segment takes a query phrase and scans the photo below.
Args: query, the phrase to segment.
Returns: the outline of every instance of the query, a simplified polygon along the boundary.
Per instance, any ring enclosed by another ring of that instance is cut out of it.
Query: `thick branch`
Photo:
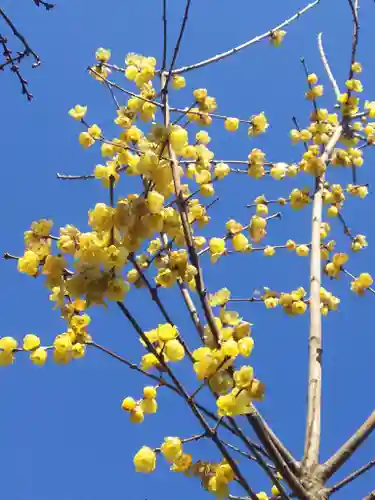
[[[322,465],[322,476],[325,481],[328,479],[345,464],[357,449],[367,438],[375,428],[375,411],[370,415],[367,419],[359,428],[339,450],[329,459]]]
[[[320,303],[321,269],[320,229],[321,225],[323,200],[322,197],[324,186],[324,174],[316,178],[316,188],[313,199],[312,218],[312,229],[310,267],[310,320],[309,345],[308,390],[308,401],[304,456],[302,468],[308,472],[318,463],[319,457],[321,430],[321,404],[322,370],[321,360],[322,352],[322,336]],[[322,162],[326,165],[331,154],[342,133],[342,127],[341,125],[336,128],[321,157]]]

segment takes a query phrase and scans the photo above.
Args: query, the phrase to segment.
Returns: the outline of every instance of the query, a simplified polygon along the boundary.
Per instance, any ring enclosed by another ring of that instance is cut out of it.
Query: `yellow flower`
[[[327,213],[327,215],[330,217],[337,217],[339,212],[337,206],[333,205],[332,205],[328,208]]]
[[[16,340],[12,337],[8,336],[6,337],[0,338],[0,349],[1,349],[6,352],[10,352],[10,353],[16,349],[17,349],[18,344]]]
[[[214,237],[210,239],[209,244],[209,248],[211,255],[211,260],[214,264],[218,259],[226,250],[225,243],[225,239],[221,238]]]
[[[130,413],[130,420],[132,423],[136,423],[138,424],[143,422],[144,420],[144,413],[141,407],[140,406],[136,406]]]
[[[169,140],[172,147],[178,155],[188,144],[188,135],[187,131],[183,128],[177,125],[173,125],[175,126],[172,126],[171,131],[169,135]]]
[[[286,31],[282,30],[276,30],[271,33],[270,40],[271,44],[275,47],[279,47],[281,44],[286,34]]]
[[[99,126],[95,124],[93,124],[93,125],[89,127],[87,132],[94,138],[100,138],[102,134],[102,132]]]
[[[314,73],[312,73],[308,75],[307,79],[309,84],[312,85],[316,85],[318,81],[318,78],[316,74]]]
[[[362,72],[362,65],[358,62],[354,62],[351,67],[351,68],[354,73],[358,73]]]
[[[196,135],[196,141],[201,144],[206,145],[211,141],[209,134],[205,131],[199,131]]]
[[[56,351],[63,354],[70,351],[72,347],[72,344],[70,336],[66,334],[61,334],[56,337],[53,344],[55,348]]]
[[[192,454],[182,453],[175,461],[171,467],[171,470],[175,472],[184,472],[188,470],[192,463]]]
[[[133,461],[136,471],[136,472],[149,473],[153,472],[155,468],[156,464],[156,455],[154,451],[150,448],[144,445],[137,453],[134,457]]]
[[[182,454],[182,443],[179,437],[166,437],[161,447],[161,452],[165,458],[169,462],[175,462]]]
[[[232,240],[232,244],[234,249],[239,252],[245,252],[249,250],[249,241],[247,237],[242,233],[238,233],[233,236]]]
[[[155,414],[157,411],[158,405],[156,399],[142,399],[140,403],[140,407],[142,410],[144,414]]]
[[[296,254],[299,256],[308,256],[309,252],[309,247],[306,245],[298,245],[296,248]]]
[[[269,499],[268,495],[264,492],[259,492],[259,493],[255,495],[257,496],[258,500],[269,500]]]
[[[79,136],[79,142],[82,146],[82,147],[86,149],[92,146],[95,142],[94,138],[87,132],[81,132]]]
[[[145,399],[155,399],[157,394],[157,391],[155,387],[153,386],[145,386],[143,390],[143,394]]]
[[[121,405],[121,408],[126,411],[133,411],[137,404],[133,397],[125,397]]]
[[[23,349],[27,351],[30,351],[35,349],[39,347],[40,345],[40,338],[37,336],[33,334],[26,334],[23,340]]]
[[[172,88],[177,89],[185,88],[186,84],[185,78],[183,76],[179,75],[173,75],[172,80]]]
[[[105,49],[101,47],[102,48],[98,48],[95,54],[97,60],[104,63],[108,62],[111,56],[111,52],[110,49]]]
[[[230,173],[230,167],[226,164],[222,162],[215,164],[214,172],[213,172],[215,177],[220,180],[221,180],[225,177]]]
[[[346,87],[351,91],[359,92],[359,93],[363,91],[363,86],[360,80],[351,78],[353,79],[351,79],[346,81]]]
[[[225,305],[228,300],[230,299],[231,293],[227,288],[223,288],[214,294],[210,295],[209,296],[209,302],[212,307]]]
[[[264,250],[264,255],[267,256],[274,256],[276,252],[275,248],[271,246],[266,246]]]
[[[258,115],[255,115],[251,117],[251,124],[248,130],[248,135],[251,136],[257,136],[266,131],[269,126],[267,119],[263,112]]]
[[[23,257],[19,258],[18,263],[18,270],[19,272],[27,274],[31,276],[35,276],[38,273],[39,261],[37,254],[30,250],[26,250]]]
[[[169,360],[173,362],[181,361],[184,357],[185,353],[184,349],[182,345],[177,339],[173,339],[166,342],[165,347],[165,353]]]
[[[249,357],[254,347],[254,340],[250,337],[246,337],[241,339],[240,339],[237,344],[238,346],[238,350],[240,355],[244,357]]]
[[[227,131],[234,132],[238,129],[239,125],[239,119],[237,118],[229,118],[229,116],[226,120],[225,119],[224,126]]]
[[[250,386],[253,379],[253,368],[250,366],[242,366],[239,370],[234,372],[233,376],[235,383],[236,387],[243,389],[244,389]]]
[[[41,347],[39,347],[31,352],[30,355],[30,359],[35,365],[39,365],[40,366],[44,365],[47,359],[47,350]]]
[[[69,115],[76,120],[81,120],[85,117],[87,110],[87,106],[82,106],[78,104],[75,107],[69,110]]]
[[[86,351],[86,347],[84,344],[77,342],[72,347],[72,355],[74,359],[79,359],[81,358],[85,355]]]
[[[147,196],[148,207],[150,212],[154,214],[159,214],[161,211],[163,207],[164,200],[164,196],[158,192],[154,190],[149,192]]]
[[[12,352],[4,351],[0,351],[0,366],[8,366],[12,364],[14,360],[14,356]]]
[[[278,495],[279,497],[280,493],[278,487],[275,485],[273,485],[271,489],[271,491],[272,495],[277,497]]]

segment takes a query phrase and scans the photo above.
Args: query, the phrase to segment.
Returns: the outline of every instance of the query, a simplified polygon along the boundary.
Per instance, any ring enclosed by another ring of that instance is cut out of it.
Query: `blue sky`
[[[162,38],[160,1],[135,6],[120,2],[58,0],[57,8],[49,14],[25,1],[21,7],[15,0],[4,0],[3,6],[42,58],[41,68],[31,70],[23,66],[35,98],[30,104],[20,94],[15,76],[7,72],[1,76],[2,136],[2,178],[1,191],[3,218],[1,249],[19,255],[23,250],[23,233],[34,219],[53,218],[56,228],[71,222],[84,230],[87,226],[87,210],[99,201],[107,201],[107,194],[98,181],[64,182],[55,179],[56,172],[88,174],[101,161],[99,148],[83,151],[77,140],[81,127],[66,114],[77,103],[89,106],[88,121],[98,123],[108,135],[114,134],[114,108],[106,89],[87,75],[85,68],[93,62],[96,47],[110,47],[113,61],[121,66],[127,53],[135,52],[161,59]],[[130,497],[136,500],[206,497],[195,480],[171,473],[161,459],[154,474],[148,477],[134,474],[132,458],[141,445],[159,446],[166,435],[186,436],[199,431],[187,408],[166,392],[160,391],[160,412],[140,426],[131,425],[119,406],[126,395],[140,396],[145,380],[99,352],[91,352],[83,359],[61,368],[50,363],[39,370],[24,357],[0,373],[2,407],[0,411],[2,494],[12,500],[67,500]],[[264,110],[272,126],[260,139],[248,139],[245,127],[234,135],[224,132],[221,122],[212,128],[212,146],[218,159],[245,159],[254,146],[265,150],[270,161],[297,161],[302,148],[290,145],[289,134],[293,114],[305,125],[312,107],[304,100],[305,82],[300,57],[304,56],[310,70],[317,73],[327,88],[321,104],[332,109],[333,96],[317,52],[317,33],[322,32],[326,51],[341,88],[348,72],[352,26],[348,2],[322,0],[320,5],[291,25],[281,49],[274,49],[266,41],[220,63],[186,74],[189,88],[206,87],[218,101],[220,113],[244,118]],[[326,283],[326,287],[341,298],[340,311],[324,319],[323,459],[327,458],[346,440],[373,410],[371,382],[374,375],[373,296],[356,297],[349,290],[349,282],[342,277],[339,282]],[[291,451],[300,457],[303,445],[306,395],[307,317],[288,318],[280,310],[268,311],[259,303],[239,306],[242,317],[254,323],[255,348],[252,361],[257,376],[267,384],[267,396],[259,409]],[[245,0],[223,2],[208,0],[192,4],[191,16],[177,64],[193,63],[236,45],[271,28],[303,6],[302,0],[249,2]],[[226,285],[238,297],[244,297],[266,285],[284,292],[308,284],[308,260],[280,252],[271,260],[259,255],[231,256],[212,266],[205,260],[207,285],[212,292]],[[48,344],[65,326],[52,309],[43,283],[17,273],[13,262],[2,261],[1,266],[1,334],[20,338],[27,333],[37,333]],[[308,176],[277,183],[269,180],[258,182],[244,176],[231,176],[218,187],[219,202],[214,207],[208,235],[223,235],[225,221],[233,217],[245,223],[251,214],[243,206],[264,192],[268,197],[287,196],[293,187],[311,184]],[[94,312],[91,332],[95,340],[136,362],[142,354],[138,340],[114,306],[107,312]],[[370,248],[351,257],[348,267],[355,275],[365,271],[375,273],[372,259],[374,198],[370,196],[364,201],[351,198],[344,209],[345,218],[355,234],[367,234]],[[370,0],[361,1],[361,38],[358,58],[364,66],[363,81],[367,98],[374,99],[375,75],[373,69],[372,36],[375,8]],[[296,213],[286,207],[282,221],[272,223],[266,243],[282,245],[289,237],[301,242],[308,242],[310,210]],[[129,306],[145,330],[154,327],[162,318],[144,293],[136,290],[129,295]],[[194,333],[175,290],[164,295],[174,320],[193,343]],[[335,496],[339,499],[358,499],[374,487],[372,472]],[[177,37],[184,1],[169,1],[169,46]],[[372,459],[375,442],[372,436],[340,474],[348,473]],[[366,163],[359,172],[359,182],[373,184],[374,153],[367,150]],[[212,459],[218,456],[210,444],[200,442],[189,447],[195,458]],[[255,491],[271,488],[258,469],[248,467],[249,481]],[[332,221],[332,235],[344,252],[350,247],[338,221]],[[119,184],[118,197],[134,191],[134,184],[126,179]],[[333,177],[344,184],[351,182],[349,170],[339,170]],[[177,103],[191,103],[188,90],[175,97]],[[120,74],[117,82],[131,88]],[[189,372],[182,370],[181,375],[185,380]]]

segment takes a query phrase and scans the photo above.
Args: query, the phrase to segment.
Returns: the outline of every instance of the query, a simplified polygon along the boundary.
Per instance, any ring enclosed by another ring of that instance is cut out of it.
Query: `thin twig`
[[[182,22],[179,34],[174,50],[170,67],[165,79],[164,84],[162,88],[162,94],[166,92],[168,88],[169,82],[172,75],[173,69],[176,62],[185,30],[188,19],[189,12],[191,4],[191,0],[186,0],[186,4],[185,8]]]
[[[173,71],[173,74],[177,74],[182,73],[205,66],[212,63],[219,61],[240,51],[264,39],[269,37],[274,32],[280,30],[294,21],[310,9],[316,6],[321,0],[315,0],[314,2],[310,3],[291,17],[286,20],[280,24],[264,33],[256,37],[251,39],[244,43],[225,52],[219,54],[215,56],[191,65],[184,66]]]
[[[375,460],[372,460],[360,468],[349,475],[345,478],[328,489],[328,494],[332,494],[338,491],[345,486],[350,483],[363,474],[375,466]]]

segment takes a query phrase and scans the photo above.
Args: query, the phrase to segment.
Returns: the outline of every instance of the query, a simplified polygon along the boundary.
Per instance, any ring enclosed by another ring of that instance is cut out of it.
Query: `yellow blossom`
[[[156,455],[154,451],[149,447],[143,446],[137,453],[134,457],[133,461],[136,471],[136,472],[149,473],[153,472],[156,466]]]
[[[30,359],[33,363],[33,364],[41,366],[44,365],[47,359],[47,350],[41,347],[39,347],[31,352],[30,355]]]
[[[224,123],[225,129],[231,132],[234,132],[238,129],[239,125],[239,119],[237,118],[227,118]]]
[[[37,336],[33,334],[26,334],[23,340],[23,349],[27,351],[30,351],[35,349],[39,347],[40,345],[40,338]]]
[[[78,104],[75,107],[69,110],[69,115],[76,120],[81,120],[85,117],[87,110],[87,106],[82,106]]]
[[[103,63],[107,63],[111,56],[111,52],[110,49],[105,49],[101,47],[102,48],[98,48],[95,54],[96,59],[101,62]]]

